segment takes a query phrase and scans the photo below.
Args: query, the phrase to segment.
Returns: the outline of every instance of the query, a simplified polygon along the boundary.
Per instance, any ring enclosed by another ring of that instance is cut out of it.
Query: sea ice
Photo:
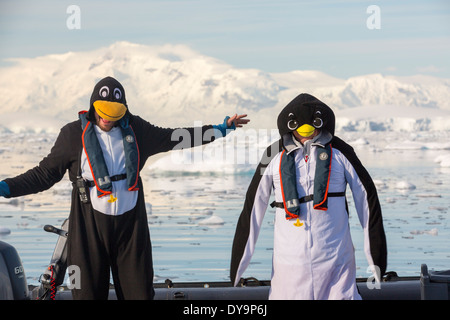
[[[396,185],[396,189],[405,190],[412,190],[416,189],[416,186],[413,184],[406,181],[398,181]]]
[[[427,235],[437,236],[438,234],[438,229],[436,228],[434,228],[430,230],[416,230],[410,231],[410,234],[416,235],[429,234]]]
[[[202,214],[207,215],[212,215],[213,213],[213,211],[212,210],[204,209]]]
[[[427,208],[431,209],[429,210],[445,211],[449,208],[448,207],[438,206],[431,206]]]
[[[217,216],[212,216],[210,217],[205,219],[199,222],[199,225],[223,225],[225,223],[223,219]]]
[[[362,137],[358,139],[349,143],[352,146],[364,146],[369,144],[369,142],[366,138]]]
[[[388,203],[394,203],[398,200],[395,198],[393,198],[389,197],[385,199],[385,202]]]
[[[388,145],[384,148],[391,150],[417,150],[426,149],[426,147],[424,144],[424,143],[413,141],[400,141],[402,142],[398,142],[391,144]]]
[[[440,164],[441,167],[450,167],[450,154],[442,154],[444,155],[437,156],[435,160],[435,162]]]
[[[8,228],[4,227],[0,227],[0,235],[7,235],[11,233],[11,230]]]
[[[414,196],[421,198],[441,198],[441,195],[436,193],[423,193],[421,194],[417,194]]]
[[[385,189],[387,188],[387,186],[385,182],[381,180],[375,179],[373,181],[375,185],[378,190]]]

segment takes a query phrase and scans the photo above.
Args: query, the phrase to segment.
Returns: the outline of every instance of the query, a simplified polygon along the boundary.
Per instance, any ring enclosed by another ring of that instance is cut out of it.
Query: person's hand
[[[4,181],[0,181],[0,196],[4,197],[8,197],[10,194],[10,190],[8,184]]]
[[[251,120],[244,118],[247,117],[247,114],[239,115],[235,114],[234,116],[230,117],[227,121],[227,126],[230,127],[234,124],[236,128],[241,127],[246,124]]]

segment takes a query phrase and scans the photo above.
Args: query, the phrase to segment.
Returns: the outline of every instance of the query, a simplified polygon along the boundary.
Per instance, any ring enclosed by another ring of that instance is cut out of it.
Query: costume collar
[[[328,131],[322,130],[317,136],[312,139],[305,142],[305,144],[301,144],[294,136],[291,132],[282,136],[282,142],[287,154],[291,153],[293,151],[300,149],[305,149],[309,150],[309,146],[318,146],[323,147],[329,143],[330,143],[333,137]]]

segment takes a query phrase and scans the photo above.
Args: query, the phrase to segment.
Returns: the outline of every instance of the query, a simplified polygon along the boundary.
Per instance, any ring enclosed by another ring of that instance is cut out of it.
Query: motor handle
[[[68,233],[67,231],[57,228],[51,225],[45,225],[44,228],[45,231],[48,232],[54,233],[64,237],[67,237]]]

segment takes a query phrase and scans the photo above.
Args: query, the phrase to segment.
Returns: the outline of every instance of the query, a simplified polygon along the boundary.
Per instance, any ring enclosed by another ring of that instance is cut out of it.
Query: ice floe
[[[2,236],[7,235],[11,233],[11,230],[8,228],[4,227],[0,227],[0,236]]]
[[[450,167],[450,153],[446,154],[443,154],[436,157],[435,162],[440,164],[441,167]]]
[[[405,181],[400,181],[396,183],[395,188],[401,190],[412,190],[416,189],[416,186],[413,184],[409,182]]]
[[[223,219],[218,216],[211,216],[203,220],[198,223],[200,225],[208,225],[215,226],[222,225],[225,223]]]
[[[434,236],[437,236],[438,234],[438,229],[436,228],[434,228],[430,230],[414,230],[410,231],[410,234],[415,235],[421,235],[426,234]]]

